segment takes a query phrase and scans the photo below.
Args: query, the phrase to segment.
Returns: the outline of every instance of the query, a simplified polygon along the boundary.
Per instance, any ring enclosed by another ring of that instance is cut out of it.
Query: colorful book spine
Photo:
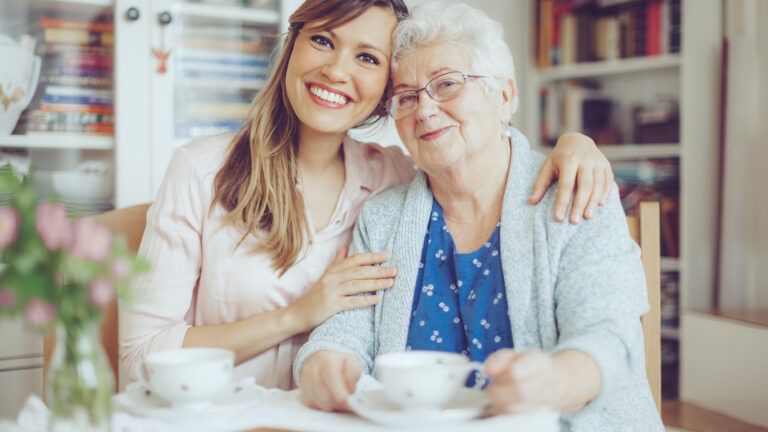
[[[114,25],[112,22],[75,20],[56,17],[51,17],[45,16],[40,19],[40,26],[44,29],[63,29],[86,30],[92,32],[114,32]]]
[[[71,29],[62,29],[50,28],[43,31],[43,40],[47,43],[63,43],[89,45],[110,46],[114,46],[114,34],[111,32],[94,32],[85,30]]]

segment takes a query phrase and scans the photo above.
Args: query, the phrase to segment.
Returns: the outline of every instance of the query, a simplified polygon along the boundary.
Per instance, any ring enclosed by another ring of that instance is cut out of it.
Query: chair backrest
[[[644,337],[646,372],[657,408],[661,413],[661,347],[660,324],[660,215],[658,202],[641,202],[637,216],[628,216],[627,220],[631,236],[639,244],[641,251],[641,257],[646,277],[648,297],[650,309],[641,319]]]
[[[114,234],[124,236],[128,244],[129,249],[133,252],[137,252],[142,238],[146,223],[146,213],[150,204],[142,204],[126,208],[113,210],[96,216],[97,220],[105,226]],[[102,345],[114,374],[115,384],[115,390],[119,389],[119,353],[118,348],[119,344],[118,331],[118,302],[114,298],[104,311],[100,330]],[[45,338],[43,352],[44,356],[43,367],[45,381],[47,375],[48,367],[55,344],[55,334],[49,333]]]

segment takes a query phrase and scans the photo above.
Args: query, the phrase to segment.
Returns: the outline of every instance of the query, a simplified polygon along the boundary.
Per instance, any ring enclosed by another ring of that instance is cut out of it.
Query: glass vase
[[[50,430],[56,432],[76,431],[81,432],[111,431],[111,402],[114,386],[113,374],[100,343],[98,322],[82,324],[58,324],[56,331],[56,344],[48,371],[46,387],[46,395],[50,413]]]

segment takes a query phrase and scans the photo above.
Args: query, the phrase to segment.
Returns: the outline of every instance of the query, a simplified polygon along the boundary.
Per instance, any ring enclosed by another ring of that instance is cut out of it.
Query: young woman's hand
[[[354,393],[356,385],[363,372],[363,364],[356,358],[350,354],[327,350],[314,353],[306,360],[301,370],[300,385],[300,400],[307,406],[325,411],[348,411],[347,398]]]
[[[386,262],[388,253],[363,253],[347,257],[348,246],[343,246],[339,251],[335,259],[318,281],[302,298],[289,306],[293,318],[298,321],[298,325],[305,331],[309,331],[340,311],[374,305],[381,299],[377,291],[393,287],[396,268],[376,265]],[[364,294],[370,292],[374,294]]]
[[[614,176],[610,163],[602,152],[598,149],[593,140],[583,134],[570,132],[560,136],[555,147],[549,154],[535,183],[530,200],[531,205],[540,201],[551,183],[557,178],[558,182],[554,218],[559,221],[565,220],[567,207],[575,190],[576,194],[573,200],[570,216],[571,223],[579,223],[582,217],[588,219],[593,216],[597,206],[602,206],[607,200],[610,194],[614,180]]]

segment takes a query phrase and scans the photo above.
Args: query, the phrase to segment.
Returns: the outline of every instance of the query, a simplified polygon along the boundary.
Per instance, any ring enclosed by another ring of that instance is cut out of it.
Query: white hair
[[[465,73],[483,75],[489,77],[511,80],[516,87],[514,61],[510,50],[504,39],[504,31],[502,25],[480,10],[459,2],[444,0],[433,0],[415,7],[407,18],[398,24],[393,35],[393,44],[392,67],[393,71],[397,69],[399,59],[407,56],[420,47],[443,43],[455,44],[463,47],[474,71],[460,71]],[[516,111],[519,103],[516,91],[511,103],[510,115]],[[484,80],[494,90],[500,90],[499,82],[495,80]]]

